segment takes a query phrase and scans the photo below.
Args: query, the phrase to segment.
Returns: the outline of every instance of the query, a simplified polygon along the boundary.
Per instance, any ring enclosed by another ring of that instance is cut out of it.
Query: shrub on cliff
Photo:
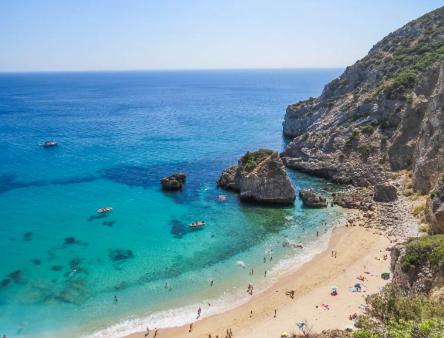
[[[444,304],[431,300],[424,296],[405,297],[399,289],[389,284],[381,293],[368,296],[366,300],[368,307],[365,315],[361,316],[357,324],[359,330],[354,333],[353,337],[360,338],[386,337],[413,338],[428,337],[432,338],[444,336]]]
[[[410,240],[410,241],[406,246],[406,253],[401,262],[402,270],[407,273],[413,271],[424,264],[429,263],[433,270],[440,271],[444,274],[444,235],[435,235],[431,236],[426,236]]]

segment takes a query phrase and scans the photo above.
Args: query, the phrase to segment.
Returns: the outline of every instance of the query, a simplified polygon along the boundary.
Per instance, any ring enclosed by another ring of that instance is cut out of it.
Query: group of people
[[[230,338],[234,337],[232,332],[231,328],[230,328],[226,330],[226,333],[225,338]],[[213,338],[211,334],[208,334],[208,338]],[[218,334],[217,336],[216,334],[215,338],[219,338]]]
[[[146,328],[146,332],[144,336],[144,337],[148,337],[150,333],[150,329],[148,327]],[[156,338],[158,334],[158,329],[156,328],[155,327],[154,332],[153,338]]]

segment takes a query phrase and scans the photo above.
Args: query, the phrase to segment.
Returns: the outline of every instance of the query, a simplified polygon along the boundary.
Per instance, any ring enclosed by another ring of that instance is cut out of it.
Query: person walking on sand
[[[274,309],[274,318],[276,318],[277,314],[277,309]]]
[[[149,336],[150,332],[150,330],[148,326],[146,329],[146,332],[144,336],[146,337]]]
[[[334,257],[336,260],[337,252],[338,251],[335,251],[334,253]]]
[[[250,313],[250,318],[252,318],[253,314],[253,310],[251,310]]]
[[[156,327],[155,330],[153,338],[156,338],[158,333],[158,329]]]
[[[192,332],[193,324],[194,323],[190,323],[189,330],[190,334]]]

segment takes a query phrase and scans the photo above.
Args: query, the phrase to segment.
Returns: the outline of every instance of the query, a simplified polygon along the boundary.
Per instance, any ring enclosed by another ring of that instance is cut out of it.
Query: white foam
[[[147,326],[151,329],[158,328],[178,327],[196,321],[196,311],[200,306],[203,310],[201,319],[212,315],[222,313],[235,308],[249,301],[251,297],[245,294],[245,290],[239,290],[229,293],[225,292],[220,298],[203,300],[201,303],[194,304],[172,309],[156,312],[142,318],[135,318],[126,320],[94,333],[83,336],[86,338],[122,337],[137,332],[145,331]],[[343,226],[345,218],[342,218],[336,225],[319,237],[319,239],[308,244],[302,249],[300,248],[294,249],[297,254],[290,258],[280,260],[270,271],[270,278],[265,281],[255,289],[255,294],[261,293],[273,285],[278,278],[283,274],[297,269],[317,255],[326,250],[333,230],[336,227]],[[209,302],[212,306],[207,306]]]

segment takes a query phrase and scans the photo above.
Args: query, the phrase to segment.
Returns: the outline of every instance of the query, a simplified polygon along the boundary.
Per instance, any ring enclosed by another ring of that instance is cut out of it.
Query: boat
[[[112,211],[112,207],[103,207],[105,208],[101,208],[97,210],[97,213],[101,214],[105,214],[110,212]]]
[[[192,223],[188,225],[191,228],[200,228],[204,226],[206,224],[205,221],[201,220],[203,221],[198,221],[192,222]]]
[[[50,147],[54,147],[58,145],[56,141],[52,140],[47,140],[49,141],[46,141],[40,144],[41,147],[49,148]]]

